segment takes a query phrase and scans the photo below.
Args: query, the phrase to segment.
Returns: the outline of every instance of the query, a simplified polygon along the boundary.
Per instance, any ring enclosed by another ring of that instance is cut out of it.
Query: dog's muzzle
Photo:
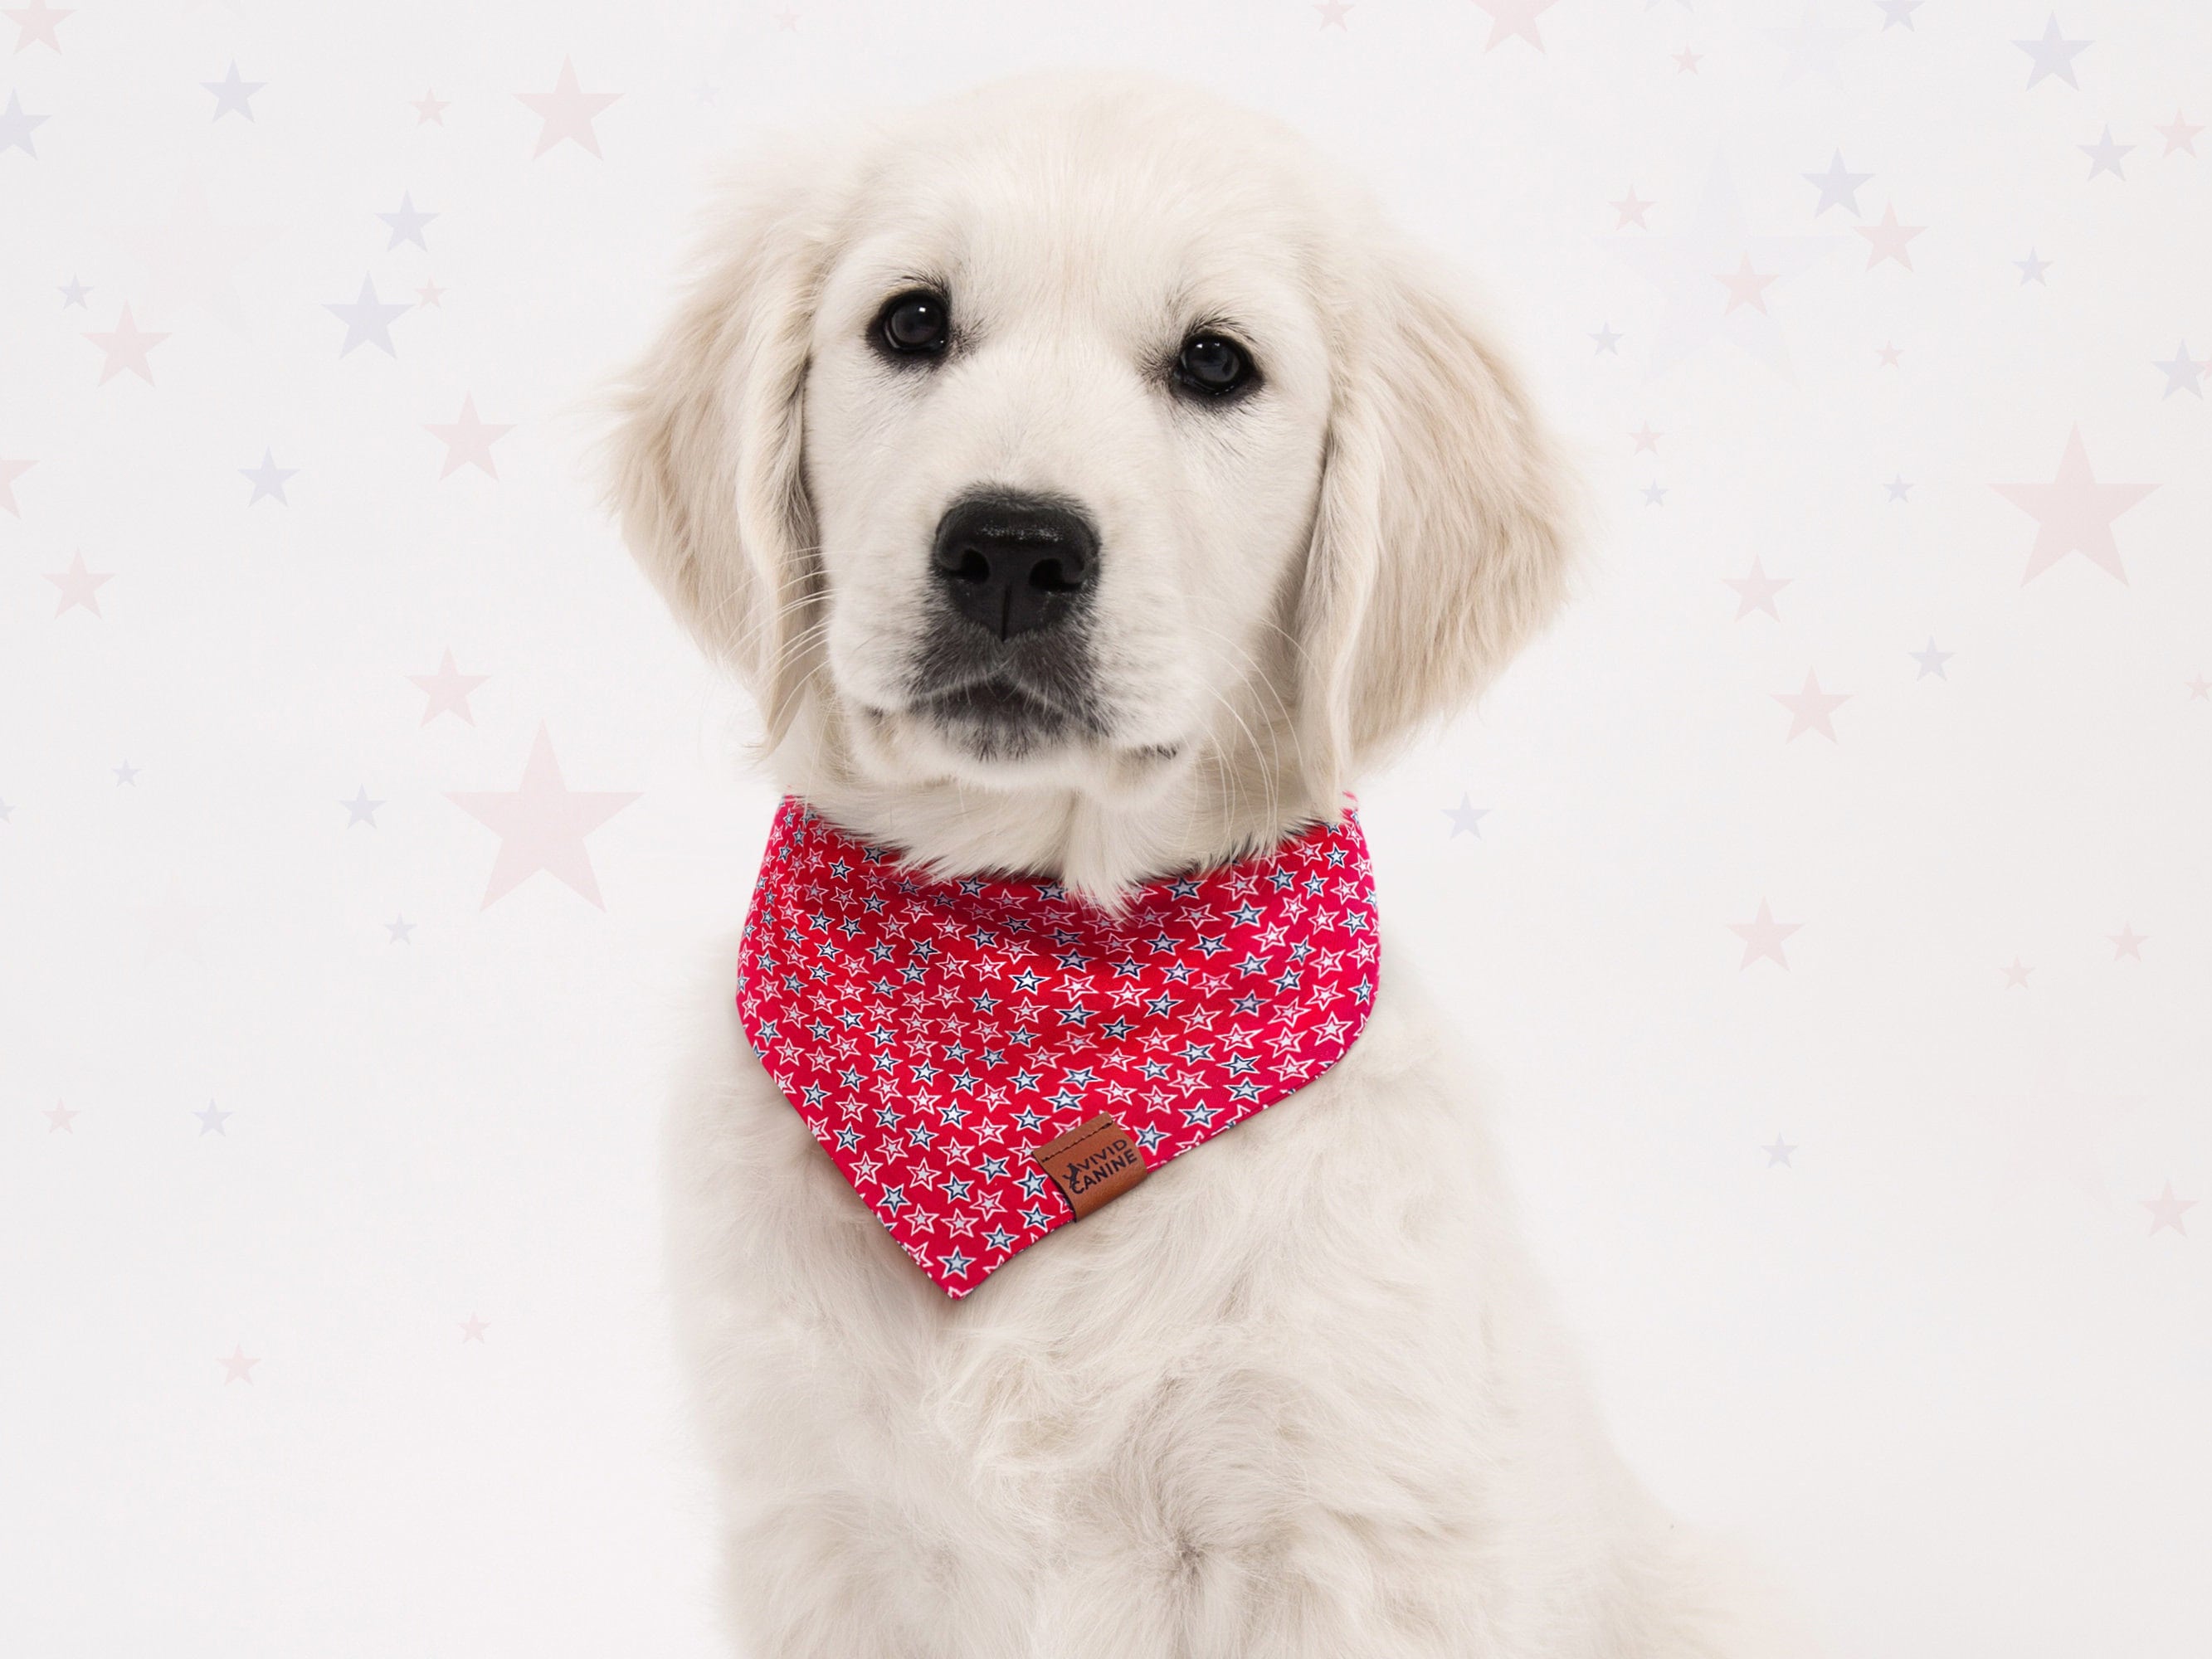
[[[930,552],[933,585],[939,604],[914,674],[914,691],[939,722],[961,728],[991,749],[1026,745],[1027,738],[1059,734],[1071,726],[1098,730],[1090,664],[1089,617],[1100,560],[1100,538],[1087,513],[1065,499],[994,488],[969,492],[953,503],[941,517]]]

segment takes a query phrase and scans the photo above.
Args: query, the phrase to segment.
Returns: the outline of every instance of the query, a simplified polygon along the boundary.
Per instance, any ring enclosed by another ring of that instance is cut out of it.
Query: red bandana
[[[1374,893],[1366,845],[1352,810],[1243,862],[1141,886],[1118,921],[1053,884],[1019,879],[927,879],[901,869],[894,851],[848,839],[796,798],[786,799],[771,832],[742,939],[737,1002],[744,1031],[767,1070],[854,1187],[921,1268],[953,1298],[963,1297],[1015,1254],[1137,1183],[1147,1172],[1287,1096],[1340,1059],[1360,1034],[1378,981]]]

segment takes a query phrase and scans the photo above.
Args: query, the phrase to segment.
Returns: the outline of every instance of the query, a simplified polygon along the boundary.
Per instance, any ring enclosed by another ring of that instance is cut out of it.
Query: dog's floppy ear
[[[611,494],[631,552],[710,657],[734,670],[759,702],[771,746],[786,731],[795,712],[817,588],[814,519],[802,471],[803,398],[816,292],[829,262],[835,232],[833,158],[817,140],[789,138],[723,180],[717,211],[693,252],[691,283],[675,317],[613,394]]]
[[[1334,819],[1349,775],[1423,725],[1474,696],[1557,608],[1566,590],[1572,541],[1571,482],[1513,372],[1484,337],[1473,302],[1449,267],[1404,238],[1382,232],[1370,243],[1373,263],[1344,298],[1317,514],[1295,610],[1301,659],[1299,744],[1316,810]]]

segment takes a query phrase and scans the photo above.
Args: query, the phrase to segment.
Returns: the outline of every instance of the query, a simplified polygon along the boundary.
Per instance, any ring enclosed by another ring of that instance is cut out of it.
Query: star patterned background
[[[1386,951],[1456,1008],[1548,1268],[1629,1455],[1684,1514],[1759,1540],[1846,1655],[2193,1651],[2210,1631],[2212,1051],[2212,555],[2205,529],[2212,335],[2212,14],[2180,0],[1160,0],[1102,11],[993,3],[324,8],[34,1],[0,19],[0,1260],[9,1304],[0,1410],[0,1626],[24,1655],[715,1652],[705,1486],[684,1431],[658,1287],[655,1080],[711,957],[740,920],[774,801],[731,757],[751,717],[702,667],[618,549],[586,464],[593,385],[648,337],[711,162],[762,137],[1045,62],[1155,64],[1284,113],[1362,170],[1400,217],[1473,267],[1600,509],[1583,597],[1484,704],[1363,788]]]

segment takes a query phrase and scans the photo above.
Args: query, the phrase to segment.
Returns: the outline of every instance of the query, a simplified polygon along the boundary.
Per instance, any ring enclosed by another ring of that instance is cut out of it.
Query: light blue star
[[[273,452],[265,447],[264,459],[258,469],[238,469],[254,486],[249,507],[265,498],[274,498],[280,504],[289,505],[284,492],[284,482],[296,474],[297,469],[277,468],[273,460]]]
[[[342,357],[363,343],[373,343],[396,358],[389,331],[390,324],[410,307],[380,302],[371,277],[365,274],[359,297],[349,304],[326,304],[325,308],[347,323],[347,335],[340,354]]]
[[[2166,384],[2161,397],[2169,396],[2176,391],[2186,390],[2202,398],[2201,377],[2205,368],[2212,365],[2191,359],[2185,340],[2179,344],[2173,359],[2152,364],[2166,375]]]
[[[1815,210],[1816,216],[1825,213],[1830,207],[1840,204],[1856,217],[1861,213],[1856,204],[1856,189],[1875,176],[1869,173],[1854,173],[1846,170],[1838,148],[1835,151],[1828,169],[1823,173],[1807,173],[1800,175],[1819,189],[1821,197]]]
[[[35,160],[37,154],[30,136],[33,129],[48,119],[48,116],[27,114],[22,109],[18,94],[11,90],[5,112],[0,113],[0,154],[18,148]]]
[[[404,192],[402,204],[393,212],[376,216],[392,229],[392,236],[386,250],[396,249],[404,241],[409,241],[427,251],[427,244],[422,234],[423,226],[441,215],[434,212],[426,213],[412,209],[411,192]]]
[[[242,114],[250,121],[255,118],[249,100],[252,96],[268,83],[246,82],[240,78],[237,66],[234,59],[223,81],[201,83],[205,89],[216,95],[216,105],[212,119],[218,120],[226,113],[234,112]]]
[[[2125,177],[2121,165],[2123,158],[2136,146],[2114,143],[2110,125],[2106,124],[2099,143],[2094,145],[2078,145],[2078,149],[2091,158],[2092,165],[2088,178],[2094,179],[2103,173],[2109,173],[2124,181]]]
[[[1948,679],[1942,665],[1956,653],[1938,650],[1931,634],[1925,650],[1906,653],[1920,664],[1920,672],[1915,678],[1925,678],[1933,673],[1936,677]]]
[[[2078,88],[2072,62],[2074,57],[2094,43],[2087,40],[2069,40],[2062,35],[2054,11],[2049,16],[2044,35],[2037,40],[2015,40],[2013,43],[2032,57],[2032,71],[2027,86],[2033,88],[2043,79],[2053,76]]]

